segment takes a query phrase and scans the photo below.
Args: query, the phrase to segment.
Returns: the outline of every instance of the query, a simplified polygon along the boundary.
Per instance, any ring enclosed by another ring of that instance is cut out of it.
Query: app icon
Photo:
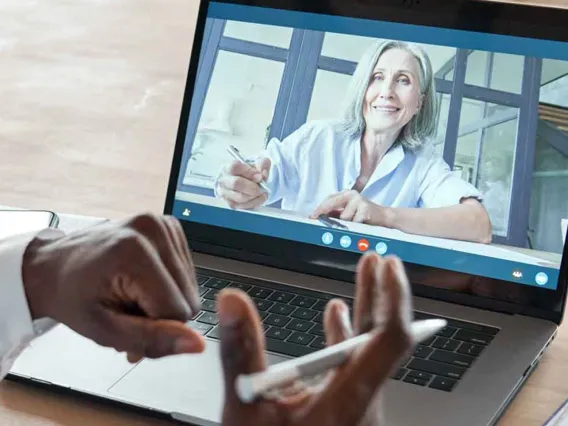
[[[349,236],[345,235],[346,236],[342,236],[340,240],[340,244],[343,248],[347,248],[350,247],[351,243],[351,239]]]
[[[182,215],[186,217],[189,217],[191,213],[189,209],[186,208],[183,212]]]
[[[325,232],[322,236],[322,242],[327,245],[331,244],[333,241],[333,235],[329,232]]]
[[[377,243],[375,248],[376,252],[380,255],[384,255],[387,252],[388,248],[387,244],[383,242],[378,242],[380,243]]]
[[[365,239],[360,239],[362,240],[359,240],[357,245],[359,250],[361,251],[365,251],[368,250],[369,246],[369,242]]]
[[[539,272],[541,273],[536,274],[535,280],[538,285],[543,286],[547,284],[549,279],[547,274],[543,272]]]
[[[522,271],[518,270],[514,270],[516,271],[513,271],[512,276],[517,279],[521,279],[523,276],[523,275]]]

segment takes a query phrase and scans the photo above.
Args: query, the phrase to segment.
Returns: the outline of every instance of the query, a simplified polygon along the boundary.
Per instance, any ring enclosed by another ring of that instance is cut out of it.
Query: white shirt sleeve
[[[32,321],[23,283],[22,268],[23,255],[29,243],[37,236],[46,233],[62,235],[63,231],[52,229],[46,229],[39,233],[35,232],[2,240],[0,240],[0,381],[6,376],[17,357],[34,338],[46,332],[54,326],[56,322],[48,318]]]

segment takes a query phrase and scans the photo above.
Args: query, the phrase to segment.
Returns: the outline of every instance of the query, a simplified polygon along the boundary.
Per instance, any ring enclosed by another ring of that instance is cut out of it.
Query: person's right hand
[[[130,361],[134,362],[143,357],[155,358],[175,354],[201,352],[204,347],[204,339],[184,324],[201,308],[195,273],[185,235],[179,222],[174,217],[143,214],[124,221],[113,223],[109,222],[58,238],[40,235],[33,240],[24,253],[22,275],[29,306],[33,319],[48,317],[65,324],[77,332],[101,345],[127,353]]]
[[[229,206],[234,209],[253,209],[262,205],[267,199],[268,195],[259,185],[260,181],[264,181],[268,178],[271,162],[269,158],[263,157],[257,160],[254,166],[236,160],[224,168],[221,175],[217,181],[217,194],[228,203]]]
[[[221,350],[225,383],[224,426],[310,426],[314,425],[337,426],[378,426],[381,422],[379,391],[402,358],[411,347],[410,325],[412,316],[410,290],[402,262],[395,258],[382,259],[376,254],[364,255],[358,266],[354,320],[354,333],[364,333],[376,328],[377,334],[366,346],[352,356],[345,364],[330,375],[323,386],[316,389],[309,389],[277,400],[259,399],[250,404],[242,403],[235,392],[235,381],[239,374],[249,374],[265,370],[267,365],[264,350],[263,329],[255,306],[247,295],[235,289],[223,290],[218,297],[218,312],[221,330]],[[353,336],[347,305],[339,300],[328,303],[324,318],[324,326],[328,345],[338,343]]]

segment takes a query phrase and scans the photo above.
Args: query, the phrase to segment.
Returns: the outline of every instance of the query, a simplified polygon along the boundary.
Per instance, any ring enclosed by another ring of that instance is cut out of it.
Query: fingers
[[[375,325],[375,313],[377,305],[379,283],[376,271],[379,264],[385,261],[373,252],[363,255],[357,266],[356,277],[356,283],[354,309],[354,318],[355,330],[357,334],[362,334],[371,331]]]
[[[384,326],[377,334],[343,370],[337,374],[327,389],[319,398],[312,411],[307,415],[306,424],[316,424],[317,419],[331,418],[335,420],[334,425],[354,425],[359,423],[372,402],[377,391],[388,377],[399,360],[406,352],[411,345],[410,328],[410,300],[410,292],[401,262],[389,257],[383,262],[384,274],[381,278],[379,289],[379,299],[384,301],[381,305],[381,311],[384,321]]]
[[[248,374],[264,370],[266,366],[263,331],[258,313],[250,298],[244,293],[238,290],[226,289],[219,294],[217,303],[219,320],[221,331],[221,352],[225,383],[225,412],[235,410],[242,405],[236,393],[235,386],[235,380],[239,374]]]
[[[260,171],[262,175],[263,180],[267,180],[269,176],[269,173],[271,165],[271,160],[266,157],[262,157],[258,159],[255,161],[256,169]]]
[[[357,211],[358,204],[356,198],[352,198],[347,204],[341,213],[339,218],[343,220],[349,221],[353,221],[354,216],[356,215]]]
[[[129,362],[137,362],[143,358],[158,358],[171,355],[202,352],[205,344],[204,339],[201,335],[178,321],[152,319],[136,316],[132,316],[110,310],[106,310],[100,317],[101,327],[105,328],[105,336],[100,344],[111,347],[117,350],[127,352]]]
[[[354,196],[353,191],[345,191],[333,195],[324,200],[315,210],[310,217],[314,219],[322,215],[328,214],[333,211],[339,210],[343,210],[347,205],[351,198]]]
[[[324,327],[327,346],[330,346],[336,344],[353,337],[353,331],[350,318],[349,317],[349,310],[346,304],[340,300],[331,300],[327,306],[324,315]]]
[[[177,231],[172,230],[168,220],[151,214],[143,214],[135,217],[130,220],[128,226],[145,236],[148,240],[157,250],[160,260],[163,265],[154,265],[154,270],[159,269],[166,269],[168,274],[181,293],[182,297],[182,301],[191,307],[191,313],[195,313],[199,311],[200,304],[196,289],[195,276],[193,271],[188,270],[188,266],[185,253],[183,252]],[[142,281],[146,284],[146,290],[152,293],[162,292],[161,287],[164,281],[172,281],[163,277],[161,284],[159,279],[154,281],[146,280],[140,277]],[[139,265],[145,265],[139,258],[136,262]],[[151,263],[147,263],[147,266],[152,267]],[[188,320],[185,316],[182,320]],[[175,297],[180,297],[176,293]]]
[[[241,177],[247,180],[252,182],[259,183],[263,178],[262,173],[262,169],[258,169],[249,164],[246,164],[242,162],[235,160],[227,166],[224,170],[224,175],[229,176],[237,177]]]
[[[261,195],[263,191],[257,182],[248,179],[243,177],[228,175],[219,178],[218,183],[219,189],[223,190],[221,189],[232,191],[248,196],[245,200],[254,197]]]
[[[220,187],[218,191],[219,195],[228,203],[231,208],[236,209],[252,209],[257,207],[263,204],[267,200],[268,194],[263,192],[259,196],[251,198],[251,196],[244,194],[231,190],[225,189]]]

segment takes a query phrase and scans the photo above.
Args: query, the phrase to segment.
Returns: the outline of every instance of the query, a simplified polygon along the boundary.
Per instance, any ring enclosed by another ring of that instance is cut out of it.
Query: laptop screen
[[[257,7],[214,2],[209,5],[172,213],[179,219],[355,253],[375,251],[382,255],[395,254],[408,263],[554,290],[557,286],[564,241],[560,225],[568,212],[568,45],[562,42]]]

